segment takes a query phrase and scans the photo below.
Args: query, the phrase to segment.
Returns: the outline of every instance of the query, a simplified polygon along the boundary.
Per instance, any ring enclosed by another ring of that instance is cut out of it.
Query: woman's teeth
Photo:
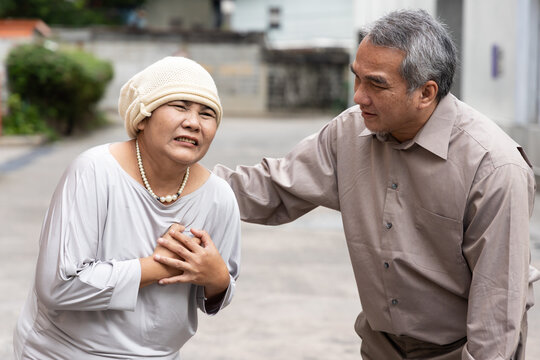
[[[179,138],[175,138],[175,140],[183,142],[187,142],[190,143],[194,145],[196,145],[196,141],[194,140],[183,137],[177,137]]]

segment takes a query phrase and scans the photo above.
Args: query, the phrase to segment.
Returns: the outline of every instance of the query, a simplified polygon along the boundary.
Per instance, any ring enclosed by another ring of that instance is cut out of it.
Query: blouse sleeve
[[[197,286],[197,299],[198,307],[204,312],[211,315],[215,314],[225,307],[231,302],[235,292],[236,282],[239,275],[241,248],[241,229],[239,209],[233,193],[230,187],[223,180],[215,178],[220,183],[219,194],[219,198],[215,198],[212,208],[215,209],[205,229],[208,232],[227,266],[229,271],[230,279],[229,285],[220,303],[215,304],[211,309],[207,307],[206,299],[203,286]]]
[[[37,264],[35,286],[38,299],[50,310],[75,310],[92,311],[112,309],[119,310],[134,310],[136,303],[140,281],[140,264],[138,259],[119,261],[113,259],[101,260],[98,257],[99,244],[107,215],[107,185],[105,179],[99,179],[96,170],[96,161],[83,154],[76,159],[65,172],[56,189],[47,212],[40,236],[40,247]]]

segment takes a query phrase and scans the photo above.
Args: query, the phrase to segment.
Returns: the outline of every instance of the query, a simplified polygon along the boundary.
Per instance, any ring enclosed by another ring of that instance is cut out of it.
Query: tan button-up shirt
[[[229,182],[236,194],[243,220],[265,224],[281,224],[291,221],[319,205],[341,211],[345,233],[363,309],[371,327],[375,330],[402,335],[437,344],[448,344],[466,336],[468,340],[462,359],[508,359],[518,343],[520,326],[526,307],[529,285],[540,276],[537,270],[529,266],[529,219],[532,212],[535,188],[534,175],[520,147],[489,119],[449,94],[442,100],[429,120],[412,140],[400,144],[391,137],[378,137],[366,129],[358,106],[350,108],[331,121],[318,133],[303,140],[285,157],[280,159],[266,158],[254,167],[239,166],[235,172],[219,165],[213,171]]]

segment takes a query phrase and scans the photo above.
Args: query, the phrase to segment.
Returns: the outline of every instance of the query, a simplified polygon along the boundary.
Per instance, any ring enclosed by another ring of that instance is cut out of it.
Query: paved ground
[[[231,305],[216,317],[200,316],[199,333],[182,349],[183,359],[255,359],[260,360],[305,359],[346,360],[358,359],[359,340],[353,331],[353,323],[360,306],[342,232],[339,213],[319,208],[294,223],[274,228],[243,224],[243,250],[242,269],[237,295]],[[45,146],[0,145],[0,241],[3,257],[0,267],[0,359],[11,359],[11,337],[13,326],[31,283],[41,223],[54,187],[66,165],[81,151],[91,146],[107,142],[125,140],[125,134],[121,126],[116,125],[89,135]],[[318,130],[329,117],[319,117],[314,119],[225,119],[211,149],[203,163],[211,168],[217,161],[232,166],[238,163],[251,164],[258,162],[261,155],[279,156],[304,136]],[[530,326],[528,360],[540,360],[540,305],[530,311]],[[533,258],[535,265],[540,268],[540,210],[536,209],[531,227]],[[540,304],[539,289],[536,298]]]

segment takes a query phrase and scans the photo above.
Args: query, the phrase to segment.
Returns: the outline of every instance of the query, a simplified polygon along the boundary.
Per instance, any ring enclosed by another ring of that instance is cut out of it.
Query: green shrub
[[[8,55],[6,63],[8,86],[11,93],[20,94],[22,101],[36,107],[47,123],[61,133],[68,135],[78,128],[84,128],[95,113],[95,106],[102,96],[108,83],[112,78],[113,74],[112,65],[108,62],[96,58],[91,54],[78,50],[51,50],[41,45],[35,44],[24,44],[12,49]]]
[[[24,102],[21,98],[19,94],[11,94],[7,100],[7,106],[10,112],[3,118],[2,129],[3,134],[8,135],[19,135],[42,134],[46,135],[50,139],[56,138],[56,133],[46,124],[37,107]]]

